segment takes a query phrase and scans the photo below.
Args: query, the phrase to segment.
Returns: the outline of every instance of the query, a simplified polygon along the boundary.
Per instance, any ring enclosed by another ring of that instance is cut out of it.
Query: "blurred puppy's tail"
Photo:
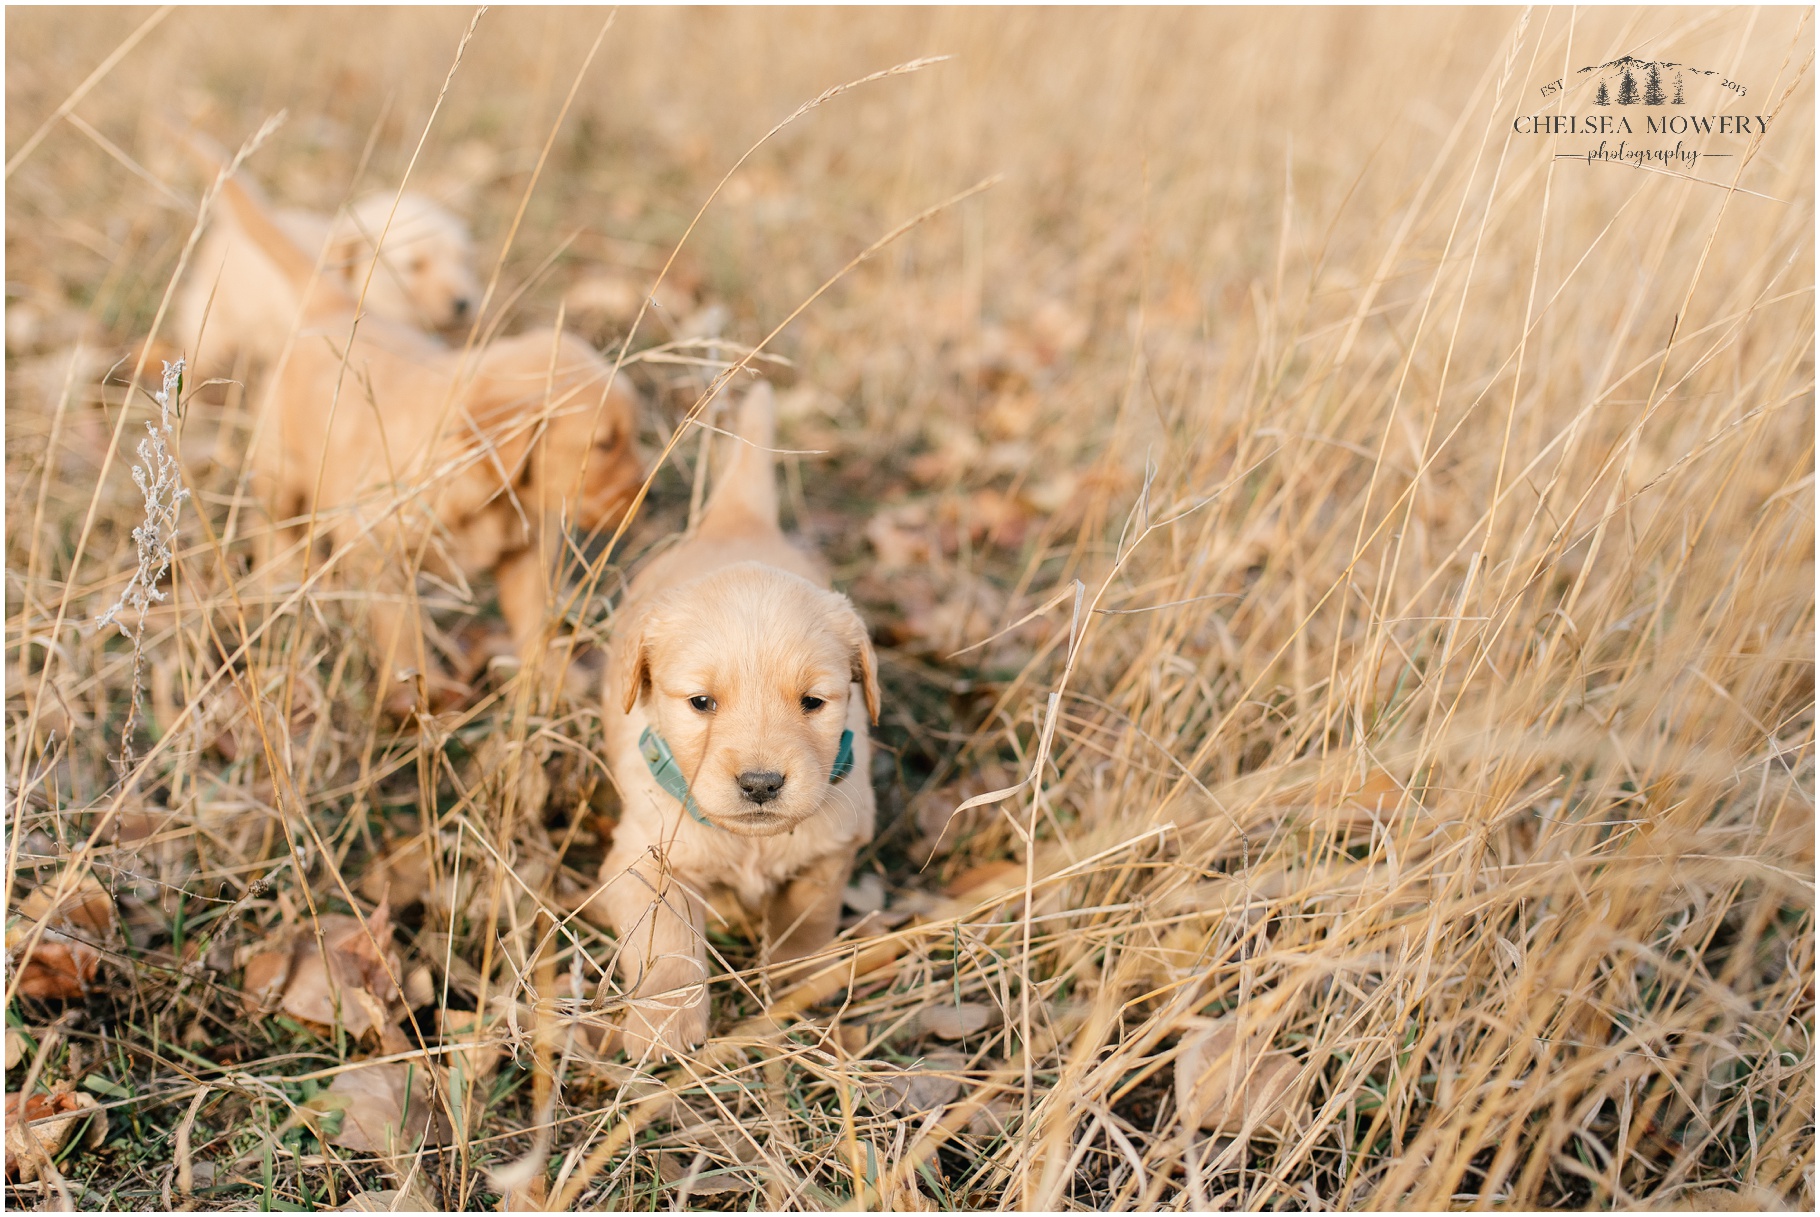
[[[733,448],[719,472],[714,489],[700,519],[699,531],[704,534],[750,531],[754,524],[775,531],[779,530],[779,508],[773,450],[775,446],[775,399],[771,385],[762,379],[749,390],[739,406],[734,438],[722,441]]]
[[[329,278],[320,274],[313,258],[290,238],[277,224],[263,198],[236,173],[226,174],[221,183],[218,199],[228,220],[276,267],[300,300],[307,301],[304,317],[352,309],[353,301]],[[168,126],[200,170],[211,178],[233,168],[235,162],[218,144],[202,133],[166,121]]]

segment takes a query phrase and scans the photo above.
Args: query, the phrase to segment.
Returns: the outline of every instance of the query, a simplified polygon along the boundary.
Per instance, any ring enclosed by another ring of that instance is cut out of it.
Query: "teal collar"
[[[704,825],[718,827],[705,817],[689,790],[689,784],[683,775],[668,744],[651,726],[647,726],[639,741],[640,752],[652,776],[666,792],[679,801],[694,820]],[[854,768],[853,742],[854,734],[851,729],[843,730],[835,760],[830,773],[830,783],[840,783]]]

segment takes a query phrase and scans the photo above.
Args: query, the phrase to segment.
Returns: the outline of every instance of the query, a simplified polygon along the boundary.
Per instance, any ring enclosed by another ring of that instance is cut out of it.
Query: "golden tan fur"
[[[258,201],[231,179],[221,193],[235,223],[280,271],[301,301],[299,333],[287,357],[273,372],[252,455],[255,492],[294,534],[309,516],[336,547],[351,546],[342,569],[372,592],[378,653],[415,658],[399,644],[406,571],[416,569],[455,580],[493,572],[504,614],[522,654],[543,623],[549,573],[565,522],[587,530],[612,528],[642,482],[643,464],[636,445],[636,392],[579,337],[552,329],[526,333],[465,356],[405,324],[366,316],[355,327],[353,299],[331,279],[311,279],[311,259],[284,235]]]
[[[760,918],[772,962],[798,958],[822,948],[833,936],[855,851],[873,835],[875,813],[867,729],[879,711],[875,659],[865,627],[847,598],[830,591],[822,564],[790,545],[779,528],[771,457],[772,393],[763,382],[743,402],[738,447],[696,530],[634,579],[610,649],[604,705],[607,759],[624,800],[622,814],[590,913],[609,922],[621,940],[620,975],[631,1000],[625,1022],[625,1046],[635,1058],[650,1048],[672,1052],[706,1037],[708,1014],[704,898],[729,897]],[[707,823],[699,823],[652,775],[639,749],[647,725],[666,739]],[[829,781],[843,729],[853,731],[853,771],[838,783]],[[782,784],[760,802],[740,783],[756,779],[762,792],[768,775]],[[713,699],[707,712],[690,703],[692,696]]]
[[[313,258],[322,251],[322,274],[357,299],[364,290],[364,312],[425,330],[447,329],[468,319],[481,291],[472,266],[473,244],[463,221],[425,196],[410,191],[395,197],[390,191],[365,195],[336,220],[300,209],[275,209],[270,217],[292,242]],[[238,354],[262,365],[278,358],[297,318],[299,298],[287,275],[231,219],[212,226],[195,252],[175,303],[175,340],[192,368],[191,380],[230,374]]]

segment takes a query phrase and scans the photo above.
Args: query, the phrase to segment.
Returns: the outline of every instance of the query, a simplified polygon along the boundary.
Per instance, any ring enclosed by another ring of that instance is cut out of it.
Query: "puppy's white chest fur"
[[[750,913],[762,912],[767,900],[785,883],[794,877],[816,850],[808,830],[798,828],[774,838],[764,838],[748,842],[753,848],[734,849],[732,865],[721,871],[718,877],[721,884],[735,894],[743,907]],[[852,849],[850,843],[841,848]]]

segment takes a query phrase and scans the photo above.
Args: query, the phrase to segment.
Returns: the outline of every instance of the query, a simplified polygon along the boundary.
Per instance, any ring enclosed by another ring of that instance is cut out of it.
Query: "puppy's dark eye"
[[[709,713],[717,709],[717,702],[711,696],[703,695],[696,695],[689,698],[689,702],[693,709],[701,713]]]
[[[825,704],[824,699],[817,697],[805,695],[800,700],[800,705],[805,713],[812,713],[818,710]]]

